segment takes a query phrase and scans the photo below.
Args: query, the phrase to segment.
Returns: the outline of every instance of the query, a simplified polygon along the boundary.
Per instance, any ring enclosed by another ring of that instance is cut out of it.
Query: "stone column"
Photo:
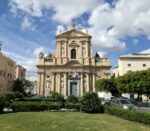
[[[42,74],[38,73],[38,80],[36,92],[39,96],[40,94],[41,82],[41,75]]]
[[[68,55],[68,53],[67,42],[65,42],[66,47],[65,48],[65,53],[66,53],[65,57],[69,56]]]
[[[46,95],[44,93],[45,84],[44,73],[42,73],[41,76],[41,84],[40,91],[40,95],[42,96]]]
[[[80,94],[82,97],[84,92],[83,91],[83,84],[84,78],[83,77],[83,73],[81,73],[81,79],[80,90],[81,93]]]
[[[88,42],[86,42],[86,56],[89,57],[89,53]]]
[[[60,73],[57,73],[56,82],[57,83],[56,86],[57,84],[56,90],[58,93],[62,93],[60,91],[61,87],[60,89]]]
[[[87,92],[91,91],[90,90],[89,83],[89,73],[87,73]]]
[[[81,44],[80,51],[80,61],[82,65],[83,63],[83,59],[84,59],[82,55],[83,53],[83,42],[79,43]]]
[[[63,42],[60,42],[60,50],[59,48],[60,54],[61,59],[62,57],[62,48]]]
[[[56,45],[56,57],[59,57],[59,42],[57,42]]]
[[[92,85],[93,89],[93,92],[95,92],[95,74],[93,74],[93,87]]]
[[[65,73],[64,76],[64,95],[66,98],[67,94],[67,73]]]
[[[60,58],[61,56],[61,50],[60,46],[61,42],[59,42],[58,45],[58,52]]]
[[[51,91],[54,92],[55,92],[55,73],[52,73],[52,82]]]

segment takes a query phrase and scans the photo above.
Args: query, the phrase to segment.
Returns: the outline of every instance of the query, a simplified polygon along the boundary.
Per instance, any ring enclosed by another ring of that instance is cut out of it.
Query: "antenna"
[[[2,42],[2,41],[0,41],[0,50],[1,52]]]

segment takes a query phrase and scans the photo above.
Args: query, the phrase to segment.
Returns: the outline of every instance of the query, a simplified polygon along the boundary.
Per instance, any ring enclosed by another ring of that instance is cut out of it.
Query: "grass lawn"
[[[146,126],[145,125],[129,121],[106,114],[88,114],[77,112],[28,112],[21,112],[17,113],[1,114],[0,115],[0,131],[150,131],[150,127]]]

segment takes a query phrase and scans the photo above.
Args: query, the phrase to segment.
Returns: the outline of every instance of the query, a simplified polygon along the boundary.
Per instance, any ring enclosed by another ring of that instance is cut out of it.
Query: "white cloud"
[[[52,19],[56,21],[58,21],[62,23],[69,23],[71,22],[73,18],[77,18],[78,17],[84,13],[92,10],[97,4],[102,2],[104,0],[10,0],[10,2],[9,4],[11,8],[11,12],[16,13],[21,10],[21,11],[25,12],[30,15],[32,16],[41,17],[43,16],[43,14],[42,10],[45,9],[53,9],[54,13],[55,12],[52,16]]]
[[[18,12],[16,11],[23,11],[32,16],[34,16],[38,17],[42,16],[42,5],[39,4],[39,0],[10,0],[9,5],[11,8],[11,12],[16,13]]]
[[[22,30],[30,30],[34,31],[35,30],[35,26],[33,26],[32,21],[30,21],[28,17],[24,17],[21,23]]]
[[[141,35],[145,35],[149,40],[150,38],[150,0],[114,0],[112,5],[108,3],[103,0],[10,0],[9,4],[11,8],[11,12],[16,13],[20,12],[20,11],[24,12],[31,17],[43,17],[44,15],[44,10],[46,9],[47,11],[52,10],[55,12],[50,16],[52,20],[59,22],[64,25],[69,25],[72,21],[73,19],[78,18],[83,14],[89,12],[90,16],[88,20],[88,23],[90,26],[89,30],[88,28],[89,33],[93,36],[92,38],[92,42],[95,48],[99,47],[97,48],[108,49],[118,49],[118,50],[126,48],[126,44],[124,40],[125,37],[137,37]],[[61,25],[60,24],[57,28],[57,34],[60,28],[63,30],[65,28]],[[26,22],[27,27],[30,27],[30,23]]]
[[[107,55],[107,53],[103,51],[99,51],[97,52],[101,58],[108,56]]]
[[[44,54],[45,48],[43,47],[39,47],[35,49],[33,53],[34,53],[34,56],[38,56],[40,52],[43,52]]]
[[[59,25],[57,26],[56,35],[57,35],[65,31],[65,27],[63,25]]]
[[[94,45],[102,48],[119,49],[124,49],[126,45],[126,44],[122,39],[126,37],[127,36],[131,37],[135,37],[141,35],[146,35],[148,38],[150,35],[150,8],[150,1],[148,0],[127,0],[119,0],[115,2],[113,6],[107,3],[101,4],[96,7],[92,12],[90,17],[88,21],[89,25],[91,25],[91,29],[90,27],[89,30],[93,37],[93,43]]]
[[[132,42],[133,45],[137,45],[139,41],[138,39],[133,39]]]
[[[145,50],[144,50],[139,53],[146,54],[150,54],[150,48]]]

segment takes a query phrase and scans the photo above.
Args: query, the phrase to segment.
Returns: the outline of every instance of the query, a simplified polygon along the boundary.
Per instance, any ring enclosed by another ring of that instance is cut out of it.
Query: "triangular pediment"
[[[72,30],[66,31],[56,36],[59,37],[92,37],[90,35],[81,31],[74,29],[70,29]]]

